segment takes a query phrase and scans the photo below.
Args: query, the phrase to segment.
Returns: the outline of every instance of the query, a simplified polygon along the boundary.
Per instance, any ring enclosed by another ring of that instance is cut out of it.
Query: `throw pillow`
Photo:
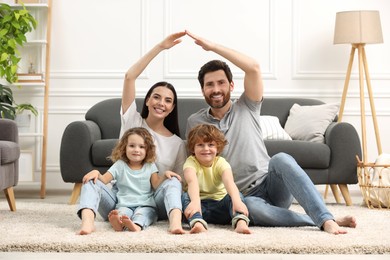
[[[330,123],[334,120],[339,109],[339,104],[333,103],[332,104],[328,104],[308,106],[301,106],[298,104],[294,104],[291,109],[284,128],[286,132],[290,135],[293,140],[300,140],[324,143],[324,134],[326,130]]]
[[[292,140],[291,138],[282,127],[280,124],[279,119],[275,116],[260,116],[260,126],[262,130],[263,138],[265,140]]]

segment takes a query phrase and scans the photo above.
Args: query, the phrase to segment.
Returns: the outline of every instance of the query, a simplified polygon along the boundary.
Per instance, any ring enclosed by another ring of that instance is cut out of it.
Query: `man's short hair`
[[[203,65],[200,69],[198,75],[198,80],[200,84],[202,89],[203,89],[204,85],[204,77],[206,73],[222,70],[224,71],[229,83],[231,83],[233,78],[232,73],[229,67],[226,62],[219,60],[212,60]]]

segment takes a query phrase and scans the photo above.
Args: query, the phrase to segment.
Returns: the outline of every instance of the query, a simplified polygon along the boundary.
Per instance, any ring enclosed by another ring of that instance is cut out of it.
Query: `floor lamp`
[[[374,102],[372,92],[370,78],[365,50],[365,44],[383,43],[383,39],[379,11],[346,11],[336,13],[336,18],[334,38],[334,44],[351,44],[352,46],[344,86],[340,108],[338,117],[338,121],[342,120],[349,83],[351,75],[352,67],[356,49],[358,50],[359,84],[360,95],[361,131],[363,158],[362,157],[363,163],[368,163],[367,158],[366,122],[365,115],[364,78],[365,79],[368,93],[376,139],[378,154],[382,154],[382,149],[378,127]],[[352,204],[352,202],[346,199],[350,199],[347,185],[338,185],[347,204]],[[337,202],[340,201],[336,185],[330,185],[333,193]],[[327,193],[327,189],[325,190],[325,197]]]

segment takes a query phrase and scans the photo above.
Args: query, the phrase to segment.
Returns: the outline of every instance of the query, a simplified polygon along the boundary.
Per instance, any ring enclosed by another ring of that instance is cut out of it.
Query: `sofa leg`
[[[338,188],[336,184],[331,184],[330,186],[333,194],[335,198],[336,202],[337,203],[341,203],[340,194],[339,196]]]
[[[324,195],[324,199],[326,200],[327,199],[327,195],[329,190],[329,184],[327,184],[325,188]]]
[[[352,205],[352,201],[350,195],[347,184],[340,184],[338,185],[344,198],[345,202],[347,206],[351,206]]]
[[[77,201],[79,197],[81,191],[82,183],[75,183],[71,196],[69,204],[74,205]]]
[[[9,187],[5,189],[4,188],[4,193],[6,197],[8,203],[11,211],[16,211],[16,206],[14,192],[13,187]]]

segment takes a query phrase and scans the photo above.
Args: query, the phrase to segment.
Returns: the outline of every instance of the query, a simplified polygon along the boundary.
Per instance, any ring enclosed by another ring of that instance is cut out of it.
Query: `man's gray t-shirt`
[[[260,126],[260,111],[262,102],[254,102],[248,99],[244,92],[239,99],[233,102],[229,110],[221,120],[215,119],[210,113],[210,107],[203,109],[191,115],[187,121],[187,137],[190,130],[197,125],[204,123],[214,125],[223,132],[228,142],[221,154],[231,165],[233,172],[235,182],[239,190],[245,195],[249,192],[254,185],[257,185],[263,181],[268,171],[268,165],[270,158],[268,155],[262,136],[262,132]]]

